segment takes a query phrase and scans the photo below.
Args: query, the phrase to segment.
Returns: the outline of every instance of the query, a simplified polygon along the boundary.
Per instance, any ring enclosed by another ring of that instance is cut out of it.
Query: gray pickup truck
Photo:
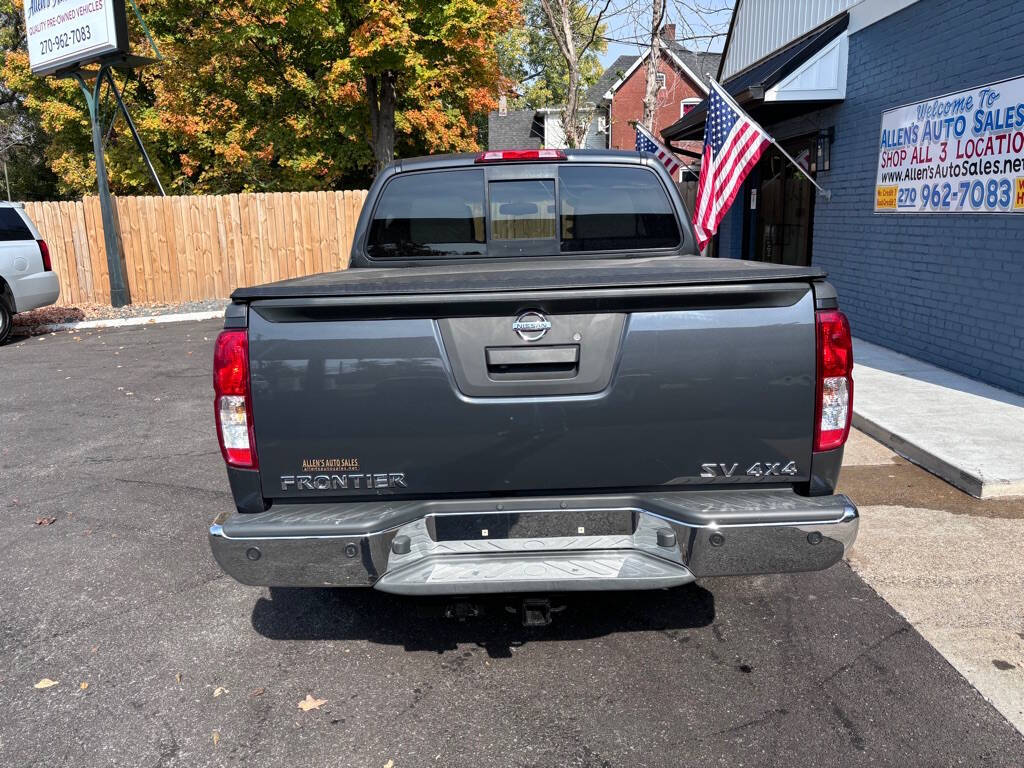
[[[700,257],[676,185],[654,157],[631,152],[534,150],[398,160],[379,175],[370,191],[355,233],[350,269],[236,290],[215,347],[215,420],[235,504],[210,526],[210,545],[219,565],[242,584],[278,586],[370,586],[385,592],[420,595],[664,588],[711,576],[819,570],[837,563],[855,540],[859,516],[852,501],[834,492],[853,407],[850,328],[821,269]]]

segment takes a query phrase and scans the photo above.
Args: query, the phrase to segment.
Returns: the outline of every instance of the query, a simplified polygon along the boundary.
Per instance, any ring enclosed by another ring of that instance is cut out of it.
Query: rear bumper
[[[730,492],[697,492],[534,499],[348,504],[282,505],[258,514],[223,513],[211,524],[209,538],[214,557],[223,570],[243,584],[271,586],[368,586],[398,594],[462,594],[507,592],[638,589],[676,586],[704,577],[822,570],[841,560],[856,538],[859,519],[855,505],[844,495],[804,498],[783,489]]]
[[[58,300],[60,293],[59,279],[56,273],[51,271],[39,272],[13,279],[9,283],[15,302],[15,312],[19,313],[45,306],[49,306]]]

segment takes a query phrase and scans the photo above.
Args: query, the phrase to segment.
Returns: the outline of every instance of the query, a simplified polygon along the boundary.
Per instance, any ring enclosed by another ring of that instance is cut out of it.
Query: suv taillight
[[[849,324],[845,315],[837,310],[816,311],[817,354],[817,387],[815,423],[814,452],[827,451],[841,447],[847,440],[851,423],[853,399],[853,382],[852,375],[853,363],[852,340]]]
[[[218,337],[215,345],[213,379],[215,394],[215,413],[218,437],[223,456],[228,465],[247,468],[257,468],[249,379],[249,370],[247,330],[224,330]]]
[[[38,239],[37,242],[41,254],[44,271],[48,272],[52,271],[52,266],[51,259],[48,247],[44,239]]]

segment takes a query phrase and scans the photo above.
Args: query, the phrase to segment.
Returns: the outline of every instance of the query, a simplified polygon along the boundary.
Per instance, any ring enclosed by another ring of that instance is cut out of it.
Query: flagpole
[[[719,94],[725,100],[738,112],[745,115],[769,140],[787,160],[789,160],[825,198],[829,202],[831,198],[831,190],[827,190],[821,187],[810,175],[779,143],[775,138],[771,135],[732,99],[731,95],[726,92],[714,78],[709,78],[712,85]]]

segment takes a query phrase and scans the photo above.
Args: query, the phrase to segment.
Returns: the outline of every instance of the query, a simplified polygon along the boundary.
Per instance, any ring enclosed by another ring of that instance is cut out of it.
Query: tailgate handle
[[[527,380],[573,378],[578,372],[580,350],[578,345],[562,345],[556,346],[522,347],[489,347],[485,349],[488,375],[493,380]]]

